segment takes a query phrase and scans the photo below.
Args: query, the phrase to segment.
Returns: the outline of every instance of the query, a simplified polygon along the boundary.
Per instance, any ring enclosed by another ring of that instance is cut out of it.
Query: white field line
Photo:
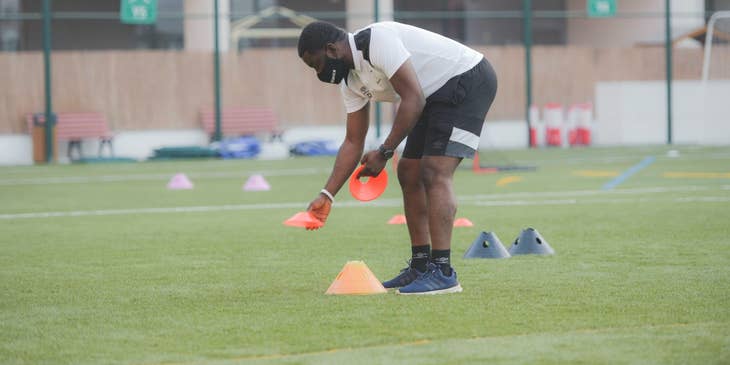
[[[676,192],[692,192],[714,190],[730,190],[730,185],[711,186],[693,185],[688,186],[654,187],[645,187],[609,190],[584,190],[562,191],[532,192],[523,192],[492,194],[483,194],[460,197],[460,200],[488,199],[521,198],[544,197],[573,197],[603,195],[623,195],[646,194]]]
[[[146,214],[157,213],[178,213],[201,212],[211,212],[260,209],[298,208],[301,208],[305,204],[299,203],[281,203],[277,204],[257,204],[235,205],[203,206],[176,207],[156,208],[141,208],[119,209],[97,210],[78,211],[56,212],[23,213],[15,214],[4,214],[0,215],[0,219],[46,218],[57,217],[105,216],[110,215]]]
[[[489,201],[475,201],[472,205],[483,206],[500,206],[504,207],[511,206],[530,206],[553,205],[568,205],[591,204],[616,204],[656,202],[665,201],[671,201],[677,203],[687,203],[698,202],[717,203],[730,202],[730,196],[702,196],[700,197],[683,197],[667,199],[665,198],[627,198],[605,199],[585,199],[581,200],[575,199],[530,200]]]
[[[645,154],[654,155],[659,160],[677,161],[686,160],[705,160],[730,159],[730,153],[724,153],[720,152],[716,153],[696,154],[689,152],[686,154],[681,154],[680,157],[670,158],[662,154],[655,151],[637,151],[636,154],[628,155],[597,156],[583,157],[570,157],[551,159],[538,159],[526,160],[518,159],[510,160],[511,163],[531,165],[556,164],[563,164],[586,163],[592,162],[601,163],[612,163],[630,161],[636,161],[642,153]],[[482,154],[488,156],[490,151],[482,151]],[[500,156],[495,154],[495,158]]]
[[[689,197],[677,198],[676,201],[684,203],[685,202],[730,202],[730,197],[728,196],[701,196],[699,197]]]
[[[730,202],[730,196],[724,195],[718,196],[678,197],[648,197],[644,195],[671,192],[711,191],[710,187],[689,186],[687,187],[661,187],[641,188],[611,191],[595,190],[551,192],[532,192],[501,194],[458,196],[459,204],[467,206],[500,206],[504,207],[515,206],[569,205],[590,204],[625,204],[668,201],[679,203],[704,202],[710,203],[721,202]],[[9,220],[43,218],[146,214],[189,213],[232,211],[278,209],[306,209],[306,202],[286,202],[282,203],[198,206],[176,207],[142,208],[42,212],[0,214],[0,220]],[[365,203],[354,201],[338,202],[336,207],[345,208],[384,207],[399,207],[403,200],[392,198]],[[617,195],[643,195],[640,197],[611,197]],[[730,190],[730,185],[719,186],[719,190]],[[585,196],[601,195],[606,197],[592,198],[585,198]],[[530,198],[544,198],[530,200]]]
[[[49,177],[39,178],[22,178],[0,179],[0,185],[24,185],[86,183],[137,181],[167,181],[176,173],[155,173],[153,174],[120,174],[116,175],[82,176]],[[197,173],[193,172],[186,174],[191,178],[195,179],[218,178],[232,178],[239,177],[244,178],[253,174],[261,174],[265,176],[295,176],[312,175],[320,173],[328,173],[330,170],[322,168],[302,168],[302,169],[238,171],[234,172],[227,171],[225,172],[201,172]]]

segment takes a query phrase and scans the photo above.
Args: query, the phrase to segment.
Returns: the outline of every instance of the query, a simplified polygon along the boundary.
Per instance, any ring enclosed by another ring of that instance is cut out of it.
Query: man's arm
[[[417,122],[422,112],[426,102],[412,62],[408,58],[393,75],[390,79],[390,81],[394,89],[399,95],[401,99],[392,128],[389,134],[386,138],[383,144],[387,149],[395,149],[405,138]],[[362,176],[377,176],[387,162],[377,150],[366,153],[361,162],[367,166],[360,175]]]
[[[346,135],[344,140],[338,151],[332,172],[324,188],[335,196],[348,179],[356,167],[358,162],[362,155],[365,141],[369,125],[369,103],[357,111],[347,114],[346,129]]]
[[[396,114],[392,129],[383,144],[388,148],[394,149],[402,142],[415,125],[422,112],[426,102],[412,62],[408,58],[390,79],[391,84],[400,97],[401,101]]]
[[[369,124],[369,102],[359,110],[351,113],[347,113],[346,132],[345,139],[340,147],[330,176],[324,188],[328,192],[333,196],[337,194],[354,170],[363,152],[365,140]],[[323,222],[325,222],[330,212],[332,201],[323,191],[309,205],[308,210],[316,218]]]

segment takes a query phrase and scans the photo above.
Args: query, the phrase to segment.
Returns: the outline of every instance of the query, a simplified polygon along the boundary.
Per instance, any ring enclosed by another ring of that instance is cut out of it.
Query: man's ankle
[[[445,276],[451,276],[452,270],[450,263],[450,249],[445,250],[432,250],[431,258],[431,262],[438,266],[441,271]]]
[[[410,267],[415,269],[420,272],[424,272],[427,270],[427,266],[430,260],[431,253],[431,249],[430,245],[417,245],[412,247],[412,257],[410,263]]]

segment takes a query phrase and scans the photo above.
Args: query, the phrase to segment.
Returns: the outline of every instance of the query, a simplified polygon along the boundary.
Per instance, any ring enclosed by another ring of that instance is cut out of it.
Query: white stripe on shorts
[[[451,135],[449,139],[451,141],[460,143],[469,147],[475,150],[477,150],[480,141],[480,137],[468,131],[454,127],[453,127]]]

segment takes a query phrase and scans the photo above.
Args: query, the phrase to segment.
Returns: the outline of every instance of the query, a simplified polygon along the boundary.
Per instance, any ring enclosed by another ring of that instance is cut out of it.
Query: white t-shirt
[[[410,58],[425,97],[430,96],[450,79],[471,69],[483,59],[482,54],[460,43],[435,33],[412,26],[395,22],[380,22],[371,25],[356,32],[347,34],[353,55],[354,69],[350,70],[347,79],[340,83],[342,95],[347,113],[355,112],[367,104],[369,100],[395,102],[400,99],[389,80],[405,61]]]

